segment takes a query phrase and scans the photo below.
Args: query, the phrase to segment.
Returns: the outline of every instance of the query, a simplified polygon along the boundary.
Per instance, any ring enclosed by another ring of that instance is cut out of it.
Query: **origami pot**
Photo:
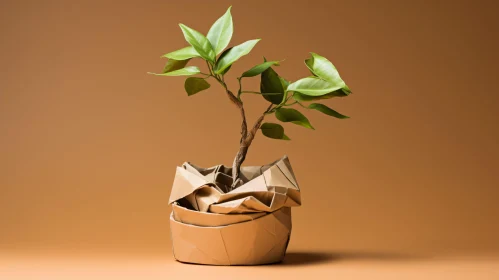
[[[173,210],[169,220],[175,260],[188,263],[219,265],[253,265],[280,262],[284,257],[291,234],[291,207],[301,205],[300,191],[287,156],[266,166],[242,167],[239,185],[234,190],[229,189],[232,181],[230,168],[220,165],[209,168],[199,168],[187,162],[177,169],[169,202]]]

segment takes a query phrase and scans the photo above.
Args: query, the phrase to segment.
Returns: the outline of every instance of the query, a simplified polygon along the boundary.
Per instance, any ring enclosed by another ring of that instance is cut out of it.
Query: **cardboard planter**
[[[241,167],[241,179],[236,189],[228,191],[232,183],[231,169],[222,165],[202,169],[190,163],[185,163],[177,169],[169,201],[173,209],[170,218],[170,225],[174,257],[180,262],[216,265],[253,265],[280,262],[284,257],[291,234],[291,207],[301,205],[300,191],[287,156],[266,166]]]

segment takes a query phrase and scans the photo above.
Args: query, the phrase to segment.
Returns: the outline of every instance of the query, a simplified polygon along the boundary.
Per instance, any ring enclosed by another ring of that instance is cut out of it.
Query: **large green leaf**
[[[283,122],[291,122],[293,123],[307,128],[314,129],[312,125],[311,125],[309,121],[303,114],[296,110],[291,108],[278,108],[275,113],[277,119]]]
[[[183,24],[179,24],[180,28],[181,28],[183,33],[186,40],[197,52],[203,58],[212,62],[215,62],[216,55],[210,42],[204,35],[194,29],[190,28]]]
[[[191,58],[198,57],[200,56],[198,52],[195,50],[193,46],[189,46],[166,54],[162,56],[170,59],[181,60],[186,60]]]
[[[210,88],[210,85],[205,79],[197,77],[191,77],[187,78],[184,85],[185,89],[189,96],[193,95],[199,92],[207,89]]]
[[[340,85],[345,86],[344,82],[341,78],[335,66],[326,58],[315,53],[311,52],[312,57],[305,60],[305,63],[312,73],[318,77],[335,85]]]
[[[156,73],[148,73],[151,74],[159,76],[187,76],[194,75],[200,73],[200,69],[196,66],[188,66],[188,67],[165,73],[160,73],[162,74]]]
[[[284,134],[284,129],[281,125],[273,123],[263,123],[260,128],[264,136],[274,139],[286,140],[290,140],[290,138]]]
[[[349,88],[342,79],[339,74],[335,66],[326,58],[315,53],[311,52],[312,57],[305,60],[305,64],[314,75],[320,78],[333,84],[338,85],[343,84],[342,91],[348,96],[351,92]]]
[[[189,60],[190,59],[182,60],[168,59],[168,60],[164,68],[163,73],[166,73],[181,69],[185,67]]]
[[[269,93],[275,93],[271,95],[262,95],[266,100],[274,104],[279,104],[282,102],[284,95],[284,90],[283,85],[280,78],[276,72],[270,67],[261,73],[260,93],[264,94]]]
[[[218,60],[219,61],[228,54],[228,53],[232,48],[233,47],[229,48],[223,51],[221,55],[218,57],[217,62],[218,64]],[[219,74],[224,75],[230,70],[231,66],[230,64],[230,66],[223,70],[223,71]]]
[[[215,66],[214,71],[216,74],[221,74],[225,69],[231,65],[236,61],[243,56],[248,54],[260,39],[256,39],[254,40],[250,40],[246,42],[232,48],[227,52],[225,56],[220,58],[217,62]]]
[[[293,95],[293,99],[294,99],[301,102],[314,101],[316,100],[327,99],[335,97],[343,97],[348,96],[348,95],[344,93],[343,88],[342,89],[331,92],[324,95],[318,96],[311,96],[299,93],[300,92],[294,92]]]
[[[261,64],[257,65],[253,67],[249,70],[243,73],[241,77],[253,77],[260,74],[270,67],[274,65],[278,66],[279,65],[279,61],[268,61],[270,62],[265,62]]]
[[[210,42],[214,50],[217,55],[219,54],[226,48],[230,41],[233,33],[233,25],[231,13],[230,14],[231,7],[229,7],[225,14],[216,21],[212,26],[208,32],[206,37]]]
[[[332,116],[341,119],[345,119],[350,117],[341,114],[334,110],[323,104],[317,103],[313,103],[308,106],[309,109],[313,109],[321,112],[330,116]]]
[[[315,96],[320,96],[334,91],[342,88],[345,84],[333,84],[316,77],[308,77],[299,80],[289,85],[287,91],[299,92],[306,95]]]

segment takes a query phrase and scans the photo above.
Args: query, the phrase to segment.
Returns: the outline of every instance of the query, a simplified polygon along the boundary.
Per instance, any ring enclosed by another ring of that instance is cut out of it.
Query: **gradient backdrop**
[[[166,61],[159,56],[187,45],[177,24],[181,22],[204,33],[231,4],[235,27],[232,45],[254,38],[263,38],[251,53],[233,66],[228,75],[232,88],[236,86],[235,77],[261,61],[263,56],[273,60],[286,59],[276,71],[289,80],[296,80],[309,74],[303,62],[310,50],[331,59],[354,92],[353,96],[324,102],[352,119],[339,120],[314,112],[306,112],[317,131],[286,123],[285,130],[293,141],[283,142],[257,136],[245,164],[262,165],[288,154],[302,190],[303,206],[293,210],[294,228],[289,250],[394,252],[403,254],[456,255],[499,252],[499,94],[497,87],[499,69],[497,1],[118,1],[0,1],[0,254],[70,254],[171,256],[167,201],[176,166],[187,160],[203,166],[230,164],[238,148],[240,115],[215,82],[209,90],[188,98],[183,88],[184,78],[147,76],[148,71],[161,71]],[[267,106],[260,96],[249,95],[243,97],[251,121]],[[258,89],[259,78],[246,79],[246,90]]]

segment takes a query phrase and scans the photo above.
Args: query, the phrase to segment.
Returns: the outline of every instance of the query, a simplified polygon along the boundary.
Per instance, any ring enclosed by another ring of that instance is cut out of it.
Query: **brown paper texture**
[[[197,167],[189,163],[185,163],[177,169],[170,197],[169,203],[185,199],[193,209],[202,212],[208,212],[225,214],[234,213],[272,212],[284,207],[301,206],[300,190],[287,156],[281,159],[267,166],[257,167],[253,166],[241,168],[243,184],[232,191],[224,192],[232,183],[232,179],[226,175],[231,173],[231,169],[221,165],[205,169]]]
[[[264,212],[245,214],[229,215],[214,213],[202,212],[190,210],[178,205],[175,202],[172,206],[172,213],[174,220],[185,224],[189,224],[194,225],[207,227],[212,226],[221,226],[234,224],[254,220],[268,214]]]
[[[174,257],[181,262],[217,265],[252,265],[273,263],[281,261],[283,259],[289,240],[291,229],[291,213],[290,208],[285,207],[276,211],[251,221],[243,222],[225,226],[205,227],[201,227],[180,222],[175,220],[172,213],[170,220],[171,235],[173,242]]]
[[[300,190],[288,158],[284,157],[266,166],[241,167],[241,179],[237,188],[229,191],[232,181],[231,168],[221,165],[203,169],[188,162],[177,168],[169,201],[173,209],[170,220],[174,254],[176,259],[183,262],[219,265],[248,265],[269,263],[281,261],[285,254],[291,231],[291,207],[301,206]]]

